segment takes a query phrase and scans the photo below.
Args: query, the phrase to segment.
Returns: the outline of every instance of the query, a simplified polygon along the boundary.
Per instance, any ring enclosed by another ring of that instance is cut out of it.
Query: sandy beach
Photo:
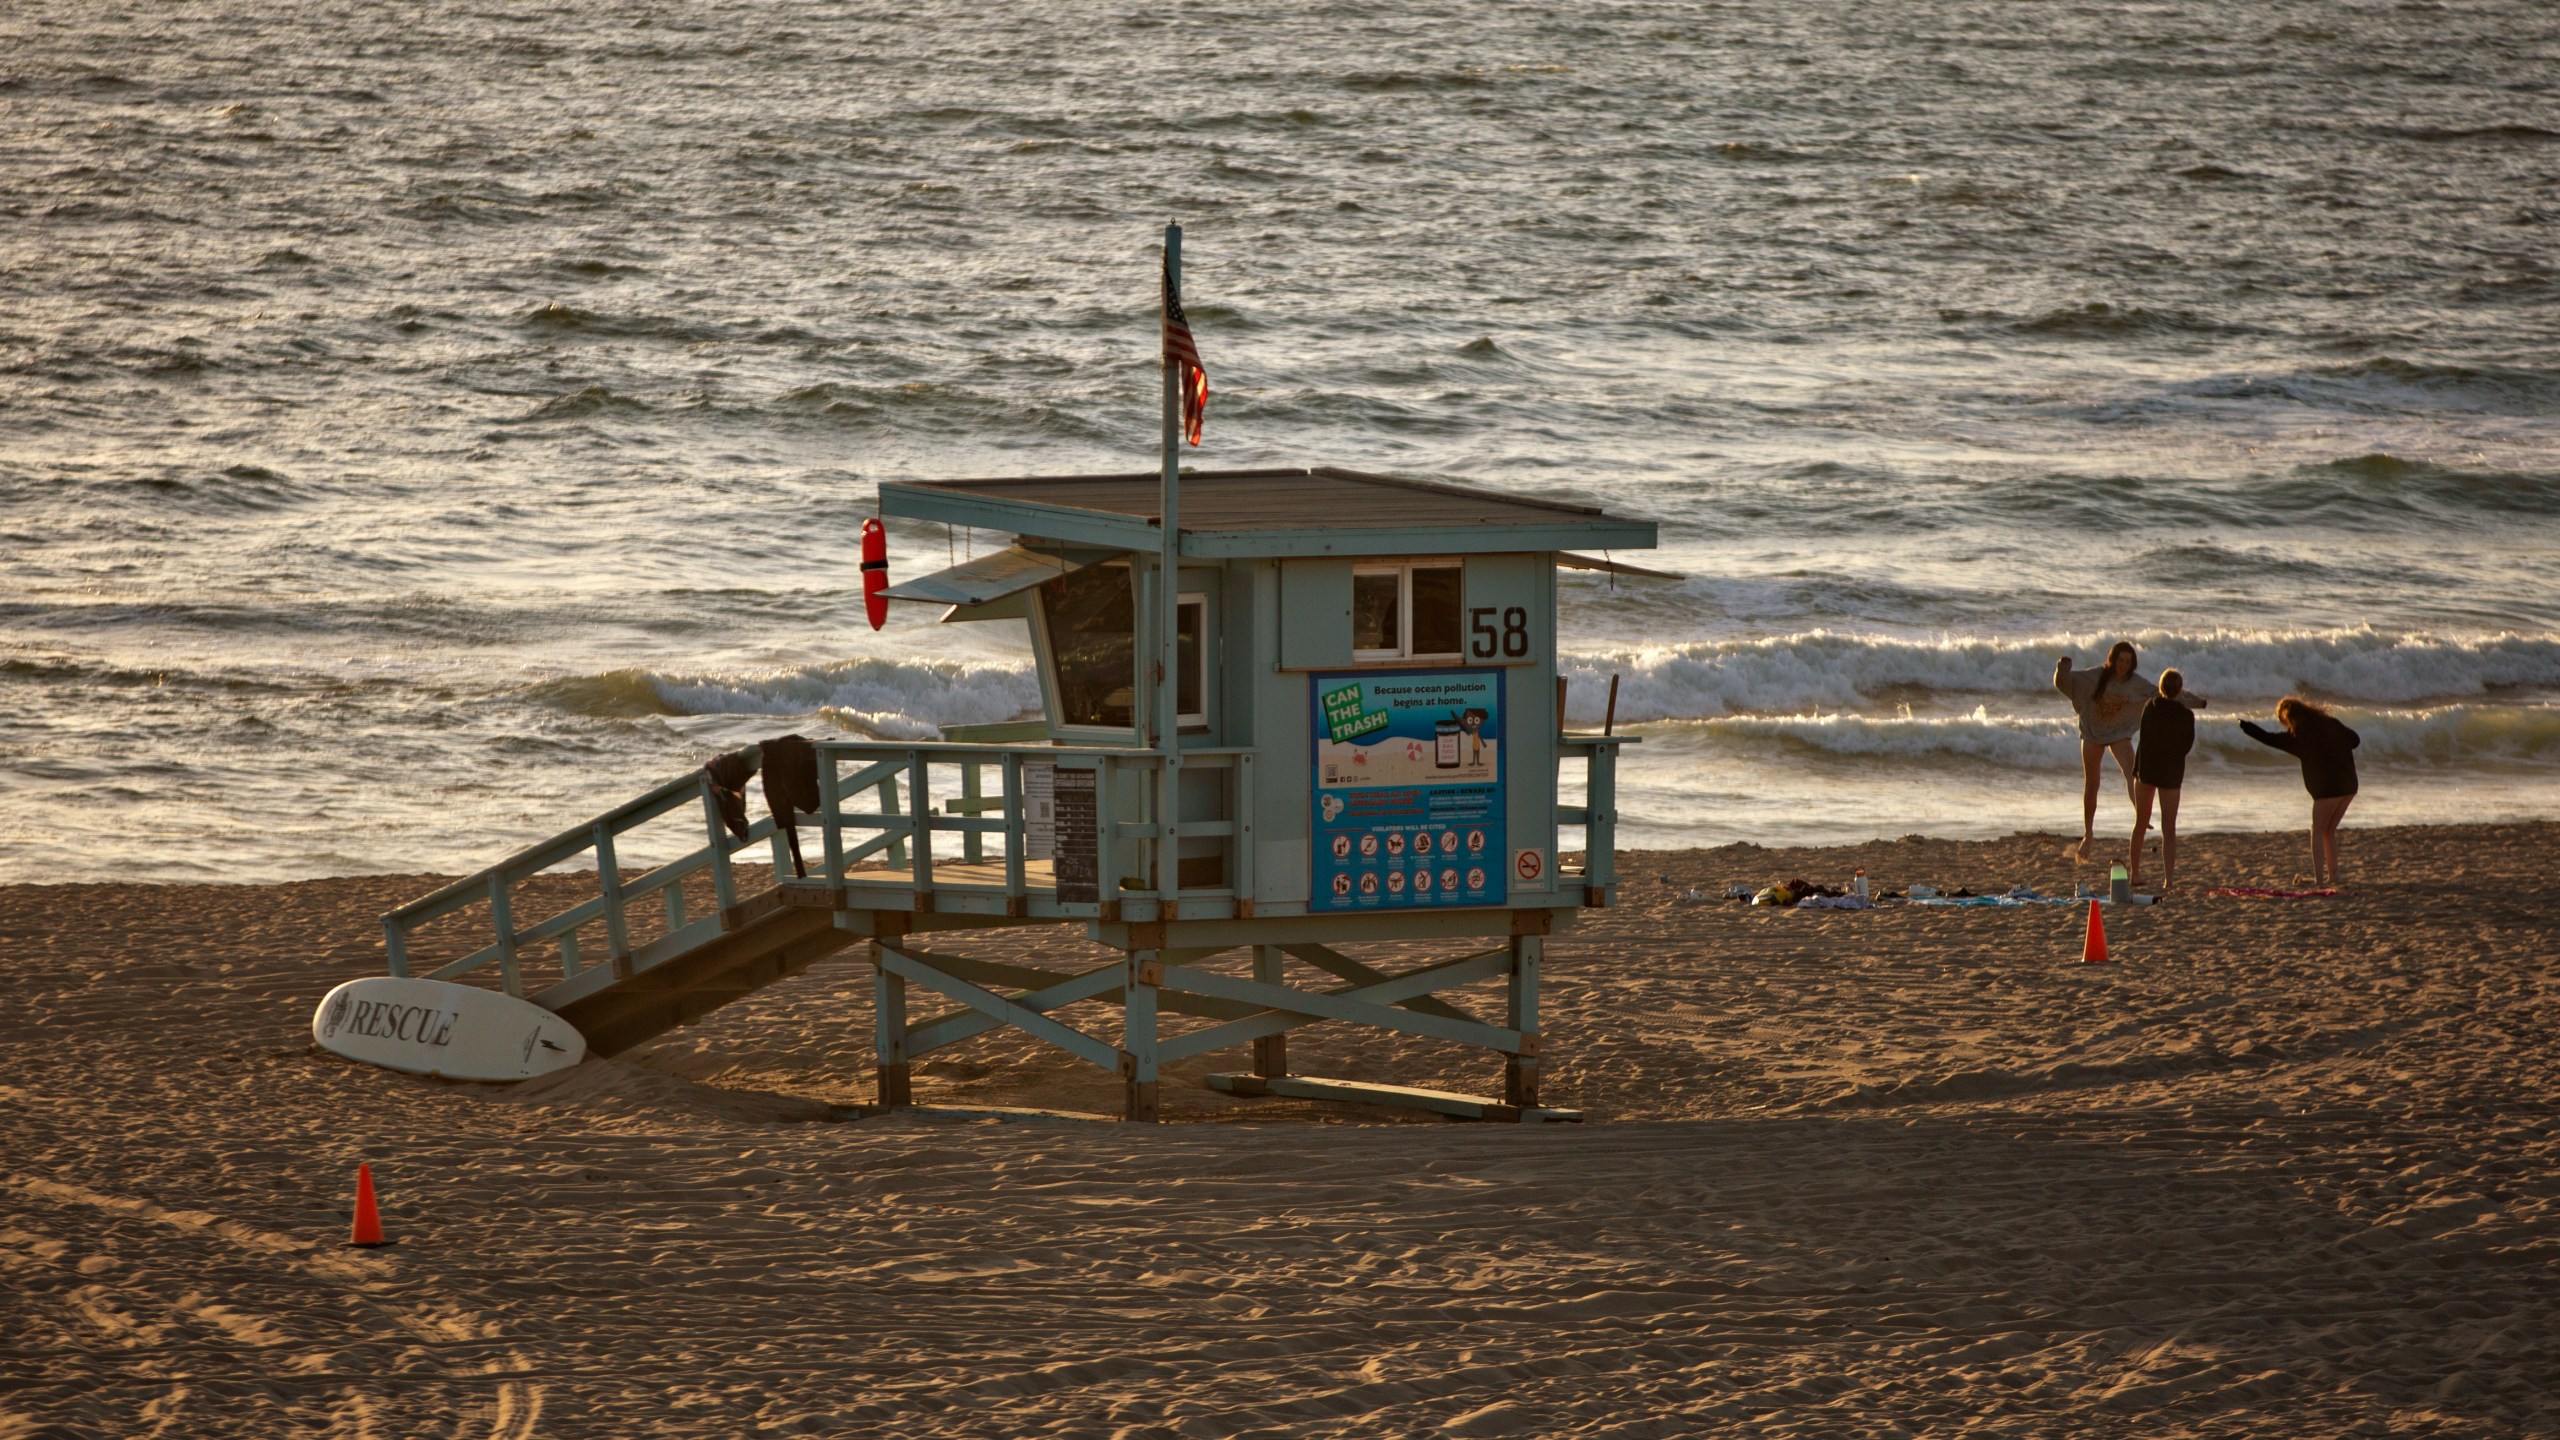
[[[2296,901],[2207,897],[2206,886],[2300,883],[2300,834],[2185,836],[2181,897],[2113,919],[2114,964],[2081,966],[2078,908],[1808,913],[1683,903],[1684,893],[1790,876],[2069,890],[2060,836],[1626,855],[1627,898],[1549,947],[1547,1101],[1587,1111],[1583,1125],[1494,1126],[1217,1096],[1194,1083],[1225,1055],[1168,1074],[1165,1125],[966,1115],[971,1106],[1107,1111],[1115,1083],[1023,1040],[988,1037],[920,1068],[917,1113],[870,1119],[868,971],[859,949],[629,1054],[509,1090],[410,1079],[337,1061],[308,1044],[310,1005],[333,982],[380,969],[378,913],[437,882],[405,875],[267,886],[35,886],[0,889],[0,1436],[343,1436],[2432,1435],[2560,1434],[2560,1118],[2554,1106],[2553,824],[2349,831],[2347,895]],[[1292,1042],[1298,1069],[1486,1092],[1499,1086],[1490,1058],[1315,1029]],[[392,1248],[342,1248],[357,1161],[380,1175]],[[1061,944],[1038,935],[984,943],[986,954]]]

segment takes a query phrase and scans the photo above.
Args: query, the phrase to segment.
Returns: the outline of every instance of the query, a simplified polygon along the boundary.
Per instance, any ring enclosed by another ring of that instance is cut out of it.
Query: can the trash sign
[[[1324,693],[1321,698],[1329,738],[1336,742],[1351,740],[1386,728],[1392,719],[1386,711],[1369,712],[1364,709],[1361,686],[1356,682]]]
[[[1311,680],[1314,817],[1309,909],[1319,911],[1499,906],[1506,901],[1503,671],[1481,670],[1369,671],[1359,676],[1316,676]]]

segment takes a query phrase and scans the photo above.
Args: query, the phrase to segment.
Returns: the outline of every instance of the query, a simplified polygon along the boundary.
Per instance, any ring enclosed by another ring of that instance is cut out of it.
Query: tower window
[[[1459,658],[1462,646],[1461,602],[1463,569],[1460,564],[1443,562],[1364,565],[1354,567],[1352,605],[1354,657],[1362,661]]]
[[[1208,689],[1207,618],[1207,597],[1201,593],[1180,595],[1177,610],[1177,724],[1184,728],[1205,727],[1208,723],[1206,697]]]

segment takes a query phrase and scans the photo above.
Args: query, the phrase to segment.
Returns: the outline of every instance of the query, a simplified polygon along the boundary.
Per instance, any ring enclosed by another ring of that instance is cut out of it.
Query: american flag
[[[1163,272],[1162,330],[1165,363],[1174,370],[1181,403],[1183,429],[1189,443],[1196,447],[1200,442],[1208,393],[1207,379],[1172,277],[1168,260]]]

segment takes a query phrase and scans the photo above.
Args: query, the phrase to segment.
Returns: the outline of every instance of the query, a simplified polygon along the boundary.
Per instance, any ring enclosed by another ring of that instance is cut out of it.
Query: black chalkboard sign
[[[1099,904],[1100,872],[1097,795],[1097,770],[1058,767],[1054,784],[1055,824],[1054,866],[1056,899],[1063,904]]]

